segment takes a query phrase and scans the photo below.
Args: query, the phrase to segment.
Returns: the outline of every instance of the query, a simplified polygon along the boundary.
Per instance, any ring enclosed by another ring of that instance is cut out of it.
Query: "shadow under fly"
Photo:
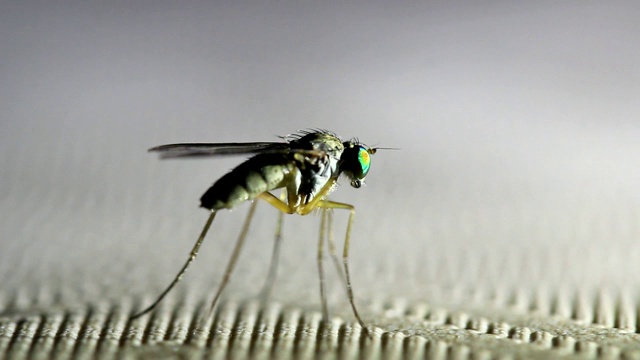
[[[317,209],[321,211],[321,220],[318,247],[318,264],[323,320],[328,321],[328,314],[323,266],[324,241],[327,235],[330,255],[343,280],[354,315],[361,326],[366,329],[355,305],[348,264],[350,235],[355,211],[354,205],[328,200],[327,196],[336,188],[339,175],[345,175],[353,188],[361,187],[370,167],[370,157],[378,148],[371,148],[354,139],[343,142],[336,134],[323,130],[310,130],[282,137],[283,142],[221,143],[189,143],[164,145],[152,148],[148,151],[159,152],[162,158],[199,157],[227,155],[256,154],[216,181],[201,198],[201,207],[208,209],[211,213],[186,262],[170,284],[151,305],[131,317],[135,319],[152,311],[181,279],[197,255],[201,245],[218,211],[222,209],[230,209],[247,200],[263,200],[279,210],[275,241],[268,275],[261,295],[263,299],[268,298],[276,275],[284,214],[306,215]],[[246,238],[257,203],[253,201],[225,270],[223,277],[209,308],[206,319],[210,318],[214,308],[229,280]],[[332,227],[333,209],[347,210],[349,214],[341,264],[337,256]],[[280,188],[284,190],[279,198],[270,192]]]

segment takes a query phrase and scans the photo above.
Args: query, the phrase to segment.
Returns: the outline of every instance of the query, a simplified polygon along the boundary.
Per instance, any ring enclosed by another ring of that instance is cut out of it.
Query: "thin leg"
[[[322,208],[345,209],[350,211],[350,213],[345,238],[343,256],[343,264],[345,272],[346,284],[348,296],[353,311],[356,318],[362,327],[366,330],[366,327],[358,312],[355,304],[348,263],[349,251],[350,236],[355,209],[353,205],[342,203],[324,200],[318,202],[317,206]]]
[[[326,288],[324,270],[323,265],[324,255],[323,253],[324,249],[325,227],[327,215],[327,209],[322,209],[320,230],[318,243],[317,262],[319,277],[320,293],[322,308],[323,320],[327,325],[329,322],[329,317],[326,294]]]
[[[296,210],[292,208],[286,203],[282,200],[272,194],[268,192],[264,192],[257,196],[257,198],[261,199],[267,202],[273,206],[277,209],[286,214],[292,214],[296,212]]]
[[[200,247],[214,219],[217,212],[216,210],[213,210],[206,223],[199,237],[191,251],[190,256],[180,271],[171,283],[160,295],[152,304],[140,312],[135,314],[131,317],[132,320],[142,316],[148,313],[153,310],[170,291],[182,278],[190,265],[195,259],[198,253]]]
[[[239,236],[235,246],[224,273],[223,278],[213,299],[210,306],[206,319],[210,318],[213,312],[213,310],[222,292],[228,283],[238,258],[240,254],[249,229],[250,224],[256,208],[257,201],[253,201],[251,205],[247,216],[241,232]]]
[[[362,328],[366,330],[366,327],[357,310],[354,299],[353,291],[351,283],[348,262],[348,253],[351,229],[354,215],[355,215],[355,209],[353,205],[326,200],[322,200],[335,184],[335,180],[329,180],[310,202],[299,208],[292,208],[269,192],[262,193],[259,197],[278,209],[284,213],[291,214],[295,212],[301,215],[306,215],[318,207],[326,209],[345,209],[350,211],[344,246],[343,257],[343,264],[345,272],[346,287],[350,303],[355,316]]]
[[[336,270],[346,290],[346,281],[341,265],[340,261],[338,258],[336,250],[334,234],[333,229],[333,213],[331,210],[327,210],[327,225],[329,252]]]
[[[284,214],[282,211],[278,212],[278,216],[276,228],[275,239],[270,262],[268,275],[261,291],[260,292],[260,297],[263,302],[265,302],[269,299],[277,274],[279,259],[280,250],[282,241],[282,230]],[[282,191],[281,195],[280,200],[284,201],[286,197],[286,191]]]

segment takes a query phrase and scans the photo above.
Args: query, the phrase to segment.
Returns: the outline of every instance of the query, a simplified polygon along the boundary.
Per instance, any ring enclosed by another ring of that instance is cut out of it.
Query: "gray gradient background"
[[[207,187],[243,158],[161,161],[145,151],[151,146],[174,142],[270,141],[299,129],[319,127],[378,146],[400,147],[401,151],[381,151],[374,156],[366,187],[356,190],[344,183],[331,198],[357,205],[351,261],[357,300],[367,320],[395,314],[381,313],[377,303],[397,299],[483,309],[501,297],[610,291],[636,301],[640,269],[640,171],[637,164],[640,147],[640,6],[633,2],[456,2],[294,4],[282,2],[208,4],[204,2],[73,5],[3,1],[0,10],[0,306],[15,312],[69,310],[98,302],[150,301],[170,280],[185,259],[206,218],[198,200]],[[273,300],[319,312],[315,257],[319,216],[286,217],[281,270]],[[219,215],[197,261],[168,304],[189,290],[197,302],[214,289],[248,206]],[[265,204],[260,207],[227,296],[242,299],[254,296],[265,276],[275,223],[275,211]],[[352,320],[338,280],[328,262],[332,313]],[[337,240],[342,240],[346,214],[336,224]]]

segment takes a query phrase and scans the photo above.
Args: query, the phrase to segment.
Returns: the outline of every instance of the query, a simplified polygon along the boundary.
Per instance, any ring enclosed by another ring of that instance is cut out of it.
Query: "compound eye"
[[[362,184],[361,180],[357,179],[355,179],[351,181],[351,186],[355,188],[359,188],[363,185]]]
[[[367,174],[369,170],[370,166],[370,157],[369,153],[366,148],[360,146],[358,153],[358,161],[360,165],[361,169],[362,177],[360,178],[364,178]]]

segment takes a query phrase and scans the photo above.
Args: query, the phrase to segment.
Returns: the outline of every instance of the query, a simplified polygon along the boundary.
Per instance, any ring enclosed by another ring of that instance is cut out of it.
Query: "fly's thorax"
[[[319,150],[325,152],[331,159],[339,160],[344,149],[344,145],[341,140],[337,137],[330,134],[321,133],[311,142],[314,150]]]
[[[318,152],[319,156],[306,156],[302,154],[297,154],[297,167],[299,175],[299,186],[296,191],[297,195],[306,203],[312,200],[315,196],[326,184],[330,180],[339,174],[332,169],[333,163],[338,164],[329,155],[324,152]]]
[[[305,203],[311,201],[331,179],[335,179],[340,175],[339,164],[344,149],[344,145],[340,138],[334,134],[326,131],[315,131],[307,133],[291,141],[291,146],[296,149],[300,149],[295,156],[300,174],[300,185],[297,190],[297,194]]]
[[[331,175],[337,177],[338,175],[338,163],[344,150],[344,146],[340,138],[335,134],[325,131],[317,131],[306,133],[302,136],[290,142],[293,147],[298,149],[311,150],[322,152],[327,158],[327,163],[323,165],[322,172],[329,171]]]
[[[222,177],[208,189],[201,198],[201,206],[211,210],[226,208],[232,208],[245,201],[254,199],[262,193],[286,186],[290,183],[295,181],[296,164],[290,157],[284,154],[259,154],[249,159]]]

